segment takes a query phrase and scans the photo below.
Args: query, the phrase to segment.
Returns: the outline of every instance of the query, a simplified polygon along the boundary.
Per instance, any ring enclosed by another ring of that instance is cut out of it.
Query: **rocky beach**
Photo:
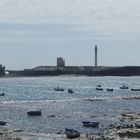
[[[6,125],[0,126],[0,140],[64,140],[68,139],[65,133],[65,128],[70,128],[76,130],[80,132],[80,137],[75,140],[128,140],[126,139],[135,140],[140,139],[140,111],[139,107],[140,103],[140,96],[139,91],[131,91],[130,88],[134,87],[138,89],[140,84],[139,81],[140,81],[139,77],[87,77],[63,76],[58,77],[37,77],[28,78],[24,77],[16,78],[6,78],[0,79],[0,91],[2,96],[0,96],[0,121],[5,121]],[[82,121],[94,121],[99,122],[99,127],[93,128],[84,127],[82,124]],[[41,116],[28,116],[27,112],[32,110],[41,110],[42,113]],[[64,88],[64,91],[55,91],[54,88],[58,86]],[[103,90],[101,91],[96,90],[96,86],[101,84]],[[129,89],[120,89],[120,87],[125,84],[128,85]],[[74,93],[68,93],[69,88],[73,89]],[[113,88],[113,91],[107,91],[106,88]]]

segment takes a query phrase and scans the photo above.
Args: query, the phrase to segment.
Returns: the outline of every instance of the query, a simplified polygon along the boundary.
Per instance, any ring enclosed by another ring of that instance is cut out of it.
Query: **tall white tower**
[[[97,45],[95,45],[95,67],[97,67],[97,60],[98,62],[97,58],[98,52]]]

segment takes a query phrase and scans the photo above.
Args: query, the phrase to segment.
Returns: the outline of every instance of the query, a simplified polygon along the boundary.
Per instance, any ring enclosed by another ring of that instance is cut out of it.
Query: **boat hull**
[[[140,91],[140,89],[131,89],[131,91]]]
[[[80,137],[80,133],[78,131],[71,129],[67,129],[66,127],[65,131],[65,135],[66,133],[67,138],[73,139],[74,138],[79,138]]]
[[[41,111],[30,111],[26,113],[30,116],[41,116],[42,112],[41,114]]]
[[[0,121],[0,125],[6,125],[6,122],[2,121]]]
[[[84,127],[98,127],[99,126],[99,122],[82,122]]]

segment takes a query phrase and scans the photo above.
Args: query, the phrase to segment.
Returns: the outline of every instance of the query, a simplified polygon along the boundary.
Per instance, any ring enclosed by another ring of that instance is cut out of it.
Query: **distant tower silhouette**
[[[97,45],[95,45],[95,67],[97,67],[97,57],[98,53],[97,55],[98,52]]]

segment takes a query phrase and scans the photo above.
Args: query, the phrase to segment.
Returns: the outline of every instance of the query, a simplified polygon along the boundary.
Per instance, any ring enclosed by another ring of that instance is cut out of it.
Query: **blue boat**
[[[29,111],[26,113],[30,116],[41,116],[42,112],[41,114],[41,110],[36,110],[38,111]]]
[[[98,127],[99,126],[99,122],[93,122],[85,121],[83,122],[82,122],[84,127]]]
[[[5,93],[0,93],[0,96],[5,96]]]
[[[140,91],[140,89],[138,88],[131,88],[131,91]]]
[[[78,131],[71,129],[65,128],[65,133],[68,139],[69,138],[71,139],[78,138],[80,137],[80,133]]]
[[[0,121],[0,125],[6,125],[6,122],[2,121]]]
[[[107,88],[107,91],[114,91],[113,88]]]

